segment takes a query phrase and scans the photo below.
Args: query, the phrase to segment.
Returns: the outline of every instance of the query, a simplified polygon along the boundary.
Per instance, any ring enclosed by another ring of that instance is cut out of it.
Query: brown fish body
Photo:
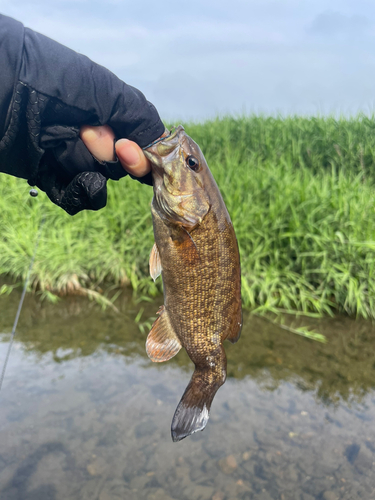
[[[150,334],[146,346],[149,357],[155,361],[163,361],[171,358],[183,345],[195,366],[194,374],[176,411],[172,424],[172,438],[176,441],[205,427],[214,395],[226,379],[226,357],[222,343],[226,339],[235,342],[239,338],[242,320],[240,282],[240,265],[237,241],[229,215],[217,185],[197,145],[178,127],[176,135],[178,142],[174,148],[183,150],[174,156],[180,169],[186,168],[188,176],[195,175],[188,187],[184,187],[184,175],[176,181],[180,183],[178,190],[175,183],[172,188],[162,174],[163,182],[183,206],[176,208],[176,219],[164,205],[167,194],[160,195],[161,183],[159,169],[153,170],[155,194],[152,205],[152,210],[155,240],[154,250],[163,279],[165,305]],[[185,163],[191,157],[199,160],[199,171],[191,173]],[[180,219],[187,199],[187,222]],[[196,193],[194,181],[200,189]],[[173,178],[173,170],[168,175]],[[194,212],[198,220],[194,220]]]

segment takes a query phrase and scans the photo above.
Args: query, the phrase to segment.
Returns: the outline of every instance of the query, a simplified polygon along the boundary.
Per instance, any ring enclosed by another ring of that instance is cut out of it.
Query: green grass
[[[236,230],[241,252],[243,296],[244,305],[257,311],[296,310],[306,313],[330,313],[334,310],[365,317],[375,318],[375,118],[360,116],[350,119],[288,117],[282,118],[251,116],[235,118],[228,117],[199,124],[185,124],[185,129],[200,145],[222,192]],[[155,285],[148,276],[148,258],[153,242],[150,208],[152,189],[129,179],[108,183],[109,198],[107,208],[99,212],[84,212],[72,218],[50,203],[43,193],[36,199],[29,198],[27,182],[2,175],[0,187],[0,273],[19,281],[25,277],[33,249],[41,214],[45,214],[46,220],[33,271],[32,286],[36,290],[82,293],[82,289],[109,290],[111,286],[130,283],[138,294],[154,295],[160,291],[160,283]]]

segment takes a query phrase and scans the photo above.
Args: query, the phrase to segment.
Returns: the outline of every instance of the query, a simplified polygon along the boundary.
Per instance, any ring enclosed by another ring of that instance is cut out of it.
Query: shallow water
[[[375,329],[369,322],[338,318],[315,321],[315,328],[328,337],[328,344],[320,344],[281,330],[265,320],[246,315],[242,336],[237,346],[226,343],[228,361],[228,379],[215,398],[206,430],[177,443],[171,441],[170,424],[175,409],[192,373],[192,366],[184,351],[168,363],[154,365],[146,357],[144,347],[148,326],[161,303],[135,303],[125,297],[120,304],[121,314],[102,309],[83,299],[66,299],[55,306],[26,298],[0,397],[0,500],[120,500],[214,500],[255,499],[300,500],[375,499],[375,396]],[[9,297],[0,297],[0,369],[4,360],[19,297],[15,292]]]

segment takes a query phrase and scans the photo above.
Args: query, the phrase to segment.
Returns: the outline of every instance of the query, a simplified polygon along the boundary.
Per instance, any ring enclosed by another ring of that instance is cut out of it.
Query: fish
[[[228,339],[231,343],[237,342],[240,336],[242,324],[240,255],[234,228],[222,196],[200,148],[186,133],[182,126],[178,126],[167,135],[144,149],[145,156],[150,160],[152,173],[154,194],[151,206],[155,242],[150,255],[150,275],[155,280],[161,273],[164,293],[164,305],[158,310],[158,316],[147,337],[146,351],[152,362],[164,362],[176,355],[183,346],[195,366],[194,372],[174,414],[171,427],[172,440],[176,442],[206,427],[213,398],[226,379],[227,363],[223,342]]]

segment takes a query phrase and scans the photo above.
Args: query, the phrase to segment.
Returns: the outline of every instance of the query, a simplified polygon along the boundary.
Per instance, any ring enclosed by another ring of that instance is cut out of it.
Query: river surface
[[[339,317],[314,321],[315,329],[327,336],[328,344],[321,344],[282,330],[263,319],[245,314],[242,336],[237,345],[225,343],[228,359],[228,380],[215,396],[207,429],[174,444],[169,433],[172,416],[194,369],[184,351],[167,363],[153,364],[146,356],[144,346],[148,330],[161,301],[136,303],[126,296],[119,302],[120,314],[108,309],[104,311],[96,304],[81,298],[63,300],[54,305],[40,302],[28,295],[23,308],[0,397],[0,500],[235,500],[336,500],[375,499],[375,330],[371,323]],[[16,291],[0,299],[0,370],[3,364],[19,298]]]

